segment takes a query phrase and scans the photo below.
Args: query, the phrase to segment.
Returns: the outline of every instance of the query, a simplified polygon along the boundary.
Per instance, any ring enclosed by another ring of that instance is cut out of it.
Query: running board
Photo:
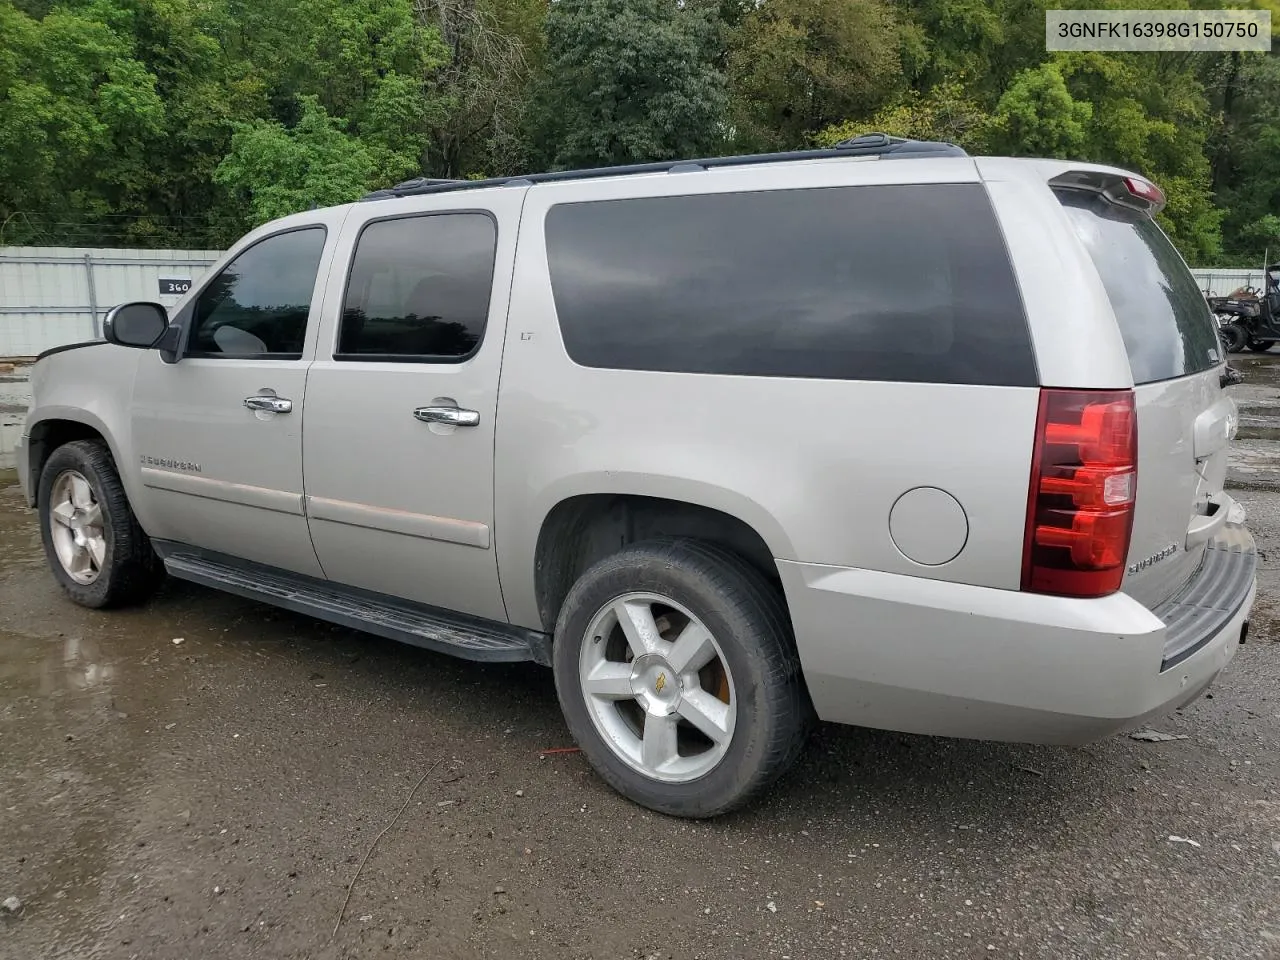
[[[474,661],[495,662],[533,661],[545,665],[550,665],[550,637],[539,632],[410,603],[365,591],[253,564],[191,553],[185,545],[156,543],[168,573],[174,577],[387,638]]]

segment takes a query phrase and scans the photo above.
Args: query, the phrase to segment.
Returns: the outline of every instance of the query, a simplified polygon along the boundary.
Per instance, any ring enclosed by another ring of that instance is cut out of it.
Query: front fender
[[[28,502],[34,506],[40,471],[50,451],[47,444],[58,437],[58,424],[75,424],[93,431],[102,438],[110,450],[135,513],[145,530],[148,526],[136,454],[133,448],[130,426],[134,376],[145,352],[98,342],[89,347],[61,352],[43,357],[34,367],[32,373],[32,403],[25,420],[22,456],[26,458]]]

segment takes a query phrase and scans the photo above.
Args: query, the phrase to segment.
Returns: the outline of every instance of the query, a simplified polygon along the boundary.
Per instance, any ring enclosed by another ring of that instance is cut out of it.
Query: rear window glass
[[[572,360],[591,367],[717,374],[1030,386],[1038,381],[1021,302],[1005,247],[984,189],[976,183],[902,186],[869,186],[598,201],[557,205],[547,213],[546,234],[551,282],[564,341]]]
[[[1218,336],[1205,297],[1172,243],[1156,223],[1147,217],[1121,208],[1088,191],[1059,189],[1058,196],[1099,273],[1115,313],[1127,351],[1135,383],[1142,384],[1198,373],[1217,365],[1222,358]]]

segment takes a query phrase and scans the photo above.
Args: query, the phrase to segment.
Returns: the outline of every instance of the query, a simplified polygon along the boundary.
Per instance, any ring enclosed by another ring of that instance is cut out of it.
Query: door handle
[[[455,407],[439,406],[419,407],[413,411],[413,416],[421,422],[442,424],[460,427],[473,427],[479,425],[480,419],[478,411]]]
[[[277,413],[288,413],[292,411],[292,400],[268,395],[256,395],[243,399],[244,406],[250,410]]]

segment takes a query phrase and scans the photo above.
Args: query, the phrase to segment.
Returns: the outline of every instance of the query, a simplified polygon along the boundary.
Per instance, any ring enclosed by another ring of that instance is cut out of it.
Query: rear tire
[[[793,765],[813,724],[813,715],[780,590],[736,554],[707,542],[679,539],[635,543],[590,567],[570,590],[557,619],[553,662],[557,691],[570,732],[600,776],[624,796],[657,812],[692,818],[712,817],[744,804]]]
[[[41,534],[48,562],[62,590],[76,603],[93,609],[136,604],[148,598],[164,578],[163,566],[133,514],[109,450],[102,441],[86,440],[68,443],[53,451],[41,472],[38,493]]]
[[[1230,353],[1238,353],[1244,349],[1249,338],[1243,327],[1235,323],[1229,323],[1219,326],[1219,336],[1224,348]]]
[[[1255,352],[1263,353],[1268,352],[1273,345],[1275,341],[1266,341],[1251,339],[1248,342],[1249,349]]]

